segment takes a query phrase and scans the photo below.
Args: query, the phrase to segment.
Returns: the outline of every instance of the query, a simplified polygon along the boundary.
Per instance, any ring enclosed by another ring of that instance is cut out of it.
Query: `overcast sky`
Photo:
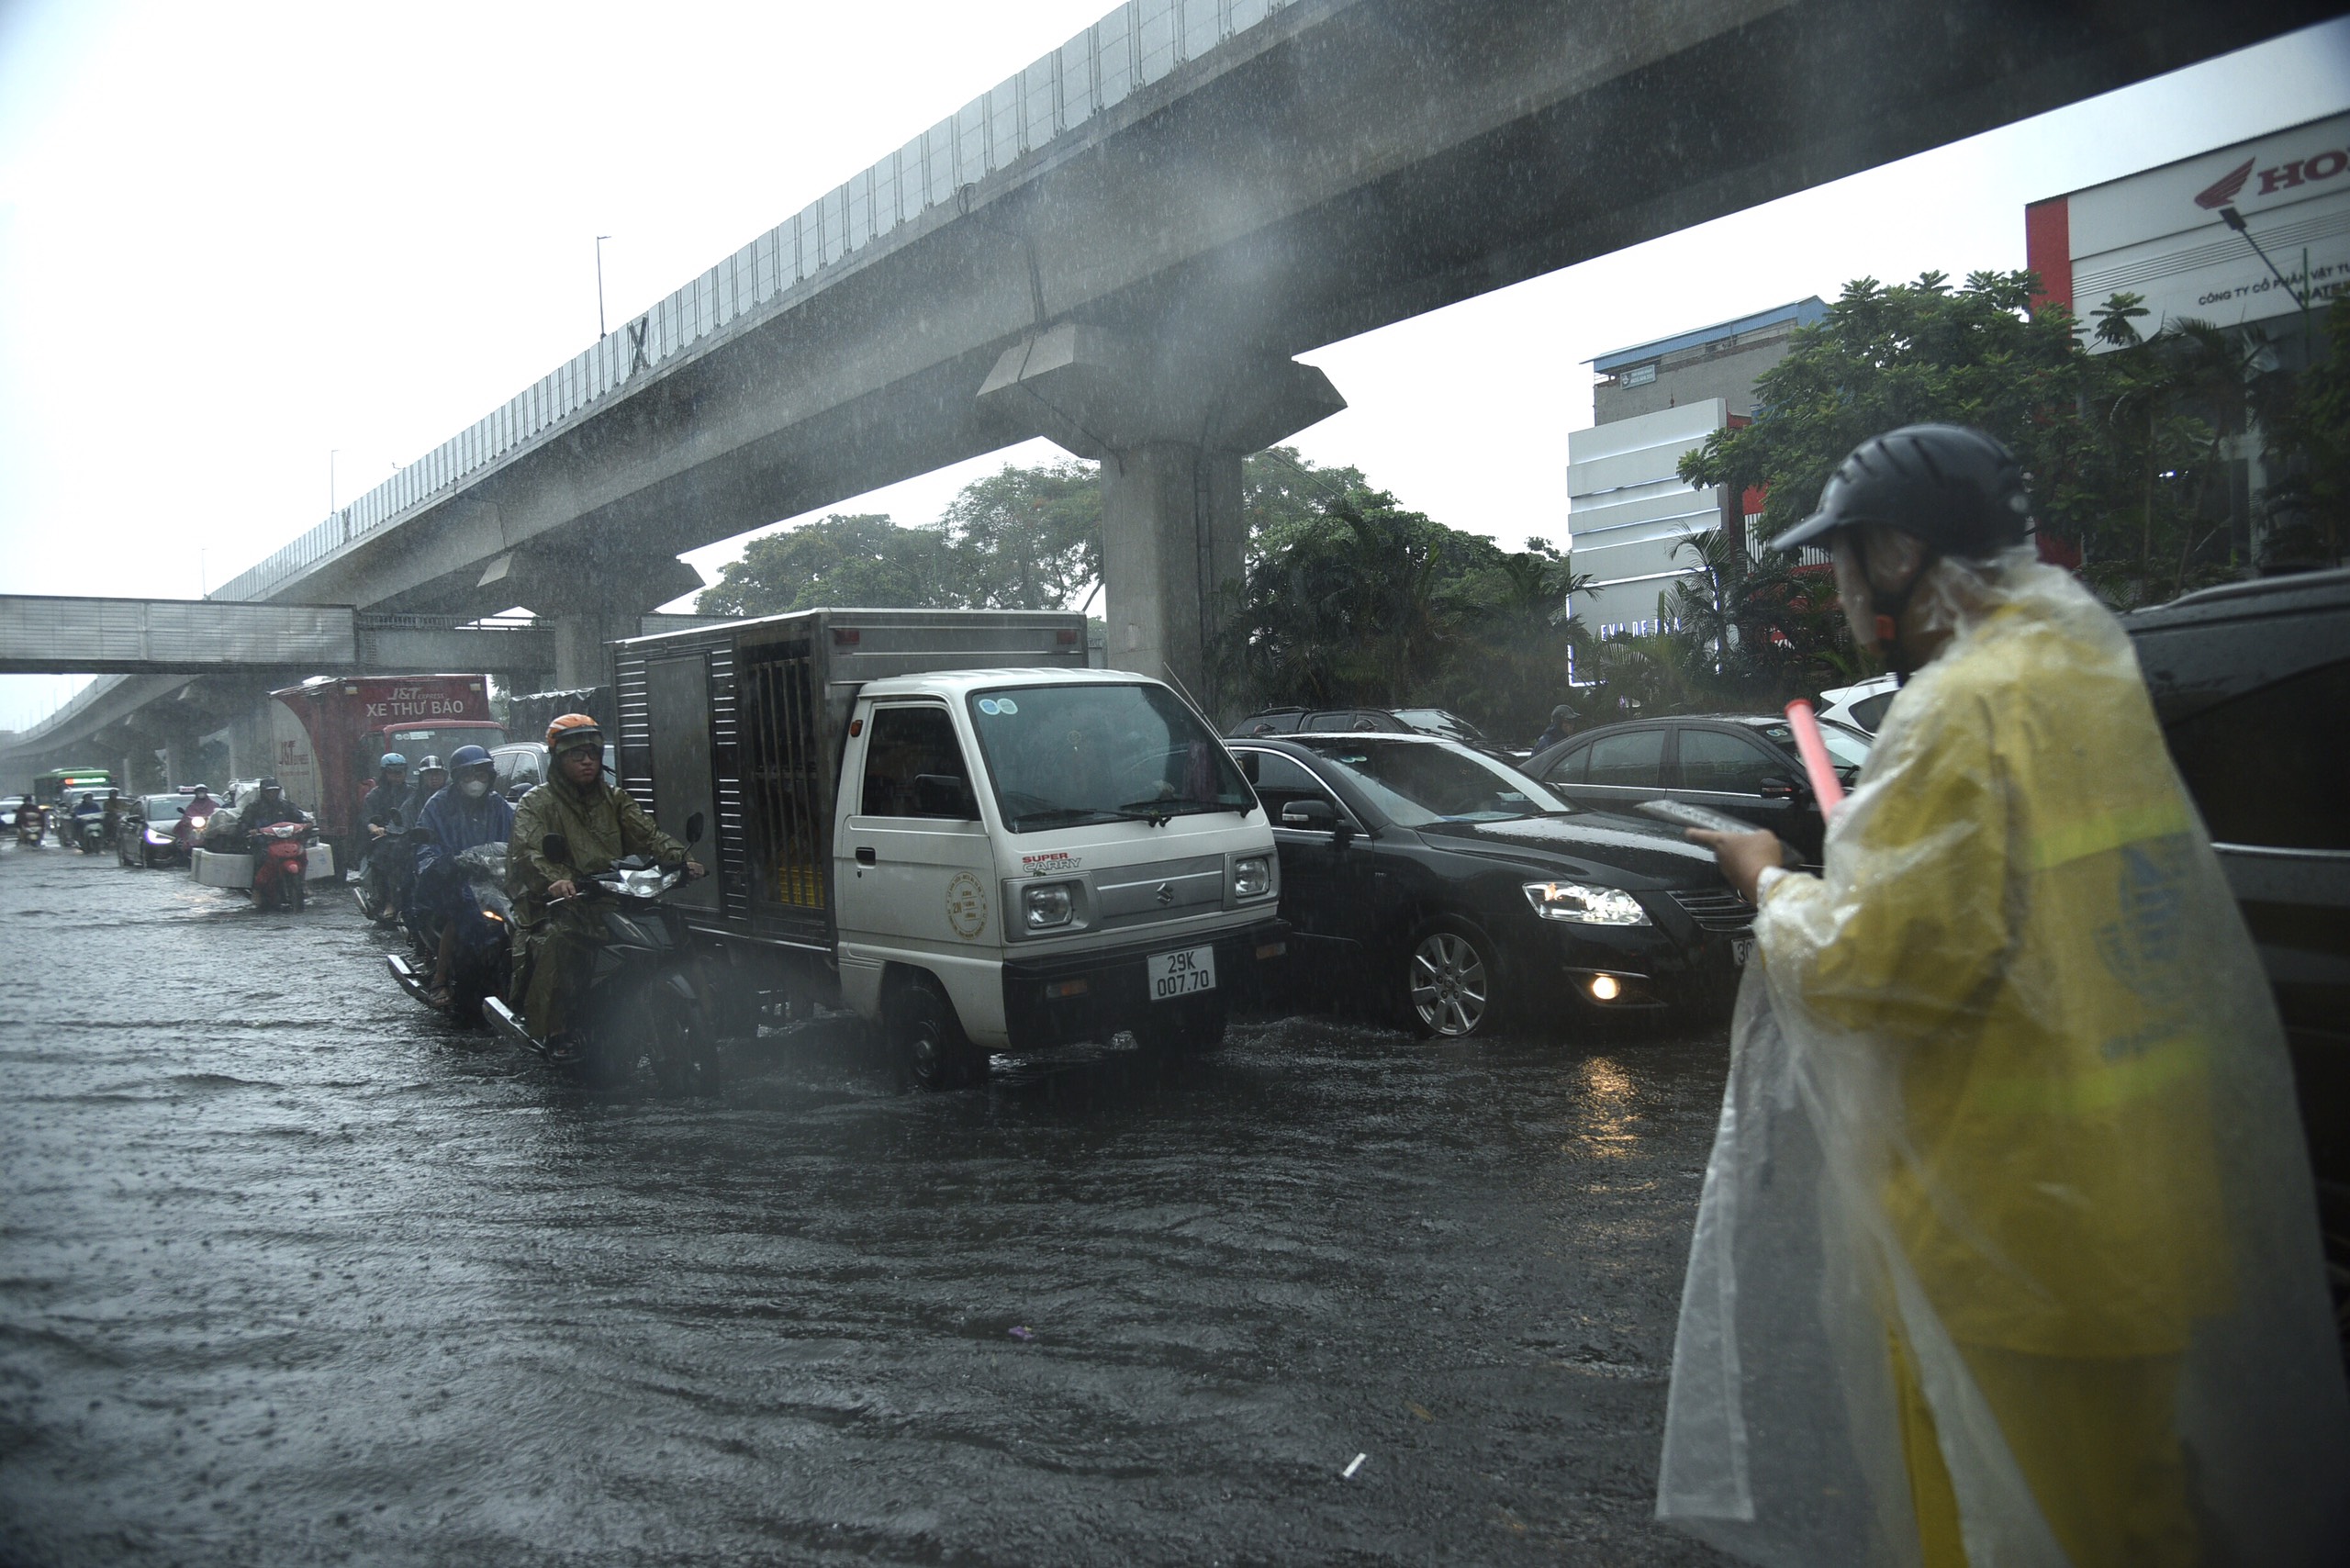
[[[1099,17],[1107,0],[865,0],[861,5],[409,3],[396,6],[0,0],[0,586],[8,591],[191,596],[238,573],[577,352],[597,333],[596,236],[602,233],[608,318],[624,319]],[[2350,22],[2342,22],[1802,194],[1304,355],[1329,373],[1351,408],[1296,439],[1315,462],[1357,464],[1415,508],[1507,542],[1564,534],[1566,433],[1592,422],[1588,359],[1603,352],[1874,277],[2021,266],[2023,203],[2350,106]],[[830,508],[933,520],[957,487],[1001,463],[1057,455],[1036,442]],[[0,676],[0,729],[37,721],[78,681]],[[737,543],[687,556],[712,579]]]

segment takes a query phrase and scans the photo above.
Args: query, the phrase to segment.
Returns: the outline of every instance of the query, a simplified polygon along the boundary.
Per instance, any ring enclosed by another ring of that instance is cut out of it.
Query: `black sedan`
[[[1626,810],[1640,801],[1668,798],[1703,806],[1770,828],[1814,865],[1820,857],[1825,823],[1808,787],[1788,721],[1778,715],[1738,714],[1671,717],[1616,723],[1578,734],[1534,755],[1524,766],[1527,772],[1573,803],[1603,810]],[[1849,788],[1871,749],[1871,738],[1856,731],[1823,720],[1821,736],[1844,784]]]
[[[1272,821],[1281,865],[1281,914],[1292,925],[1292,972],[1370,998],[1419,1033],[1457,1037],[1488,1033],[1500,1023],[1561,1024],[1604,1013],[1727,1001],[1751,947],[1751,910],[1724,884],[1710,853],[1683,840],[1677,828],[1647,818],[1579,810],[1511,767],[1452,741],[1384,733],[1228,742]]]

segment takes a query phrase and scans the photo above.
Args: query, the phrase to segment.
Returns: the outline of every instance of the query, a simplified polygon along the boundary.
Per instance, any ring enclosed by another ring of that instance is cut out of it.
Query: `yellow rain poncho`
[[[1792,1564],[2319,1564],[2350,1546],[2350,1427],[2286,1049],[2264,977],[2204,832],[2171,766],[2124,633],[2075,581],[2024,551],[1986,565],[1936,563],[1911,605],[1953,635],[1894,702],[1857,787],[1830,824],[1820,877],[1767,873],[1734,1032],[1732,1068],[1685,1280],[1659,1490],[1659,1516],[1752,1562]]]

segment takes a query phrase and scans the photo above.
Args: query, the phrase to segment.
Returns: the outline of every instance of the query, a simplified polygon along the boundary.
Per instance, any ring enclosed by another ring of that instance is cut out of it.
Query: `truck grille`
[[[1755,911],[1733,890],[1721,889],[1714,890],[1673,891],[1668,895],[1703,929],[1714,932],[1743,934],[1751,929]]]

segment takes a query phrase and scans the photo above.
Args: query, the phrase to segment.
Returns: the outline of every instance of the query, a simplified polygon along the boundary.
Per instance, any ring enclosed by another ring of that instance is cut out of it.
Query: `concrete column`
[[[702,585],[699,573],[674,557],[621,554],[590,544],[562,553],[523,547],[496,558],[486,567],[474,592],[487,602],[524,605],[554,622],[553,689],[586,688],[610,683],[610,665],[607,642],[638,636],[643,614]]]
[[[173,732],[166,735],[163,745],[167,788],[199,782],[220,784],[226,782],[203,779],[201,776],[201,736],[191,731]]]
[[[643,610],[609,609],[563,610],[554,616],[556,666],[553,689],[565,689],[605,685],[611,680],[609,642],[638,635]]]
[[[1226,617],[1225,591],[1240,577],[1244,566],[1246,525],[1242,510],[1242,454],[1173,442],[1152,442],[1111,453],[1102,465],[1106,663],[1169,681],[1212,715],[1218,711],[1220,693],[1206,650]]]
[[[1107,665],[1168,679],[1214,718],[1222,714],[1206,651],[1226,618],[1222,591],[1242,575],[1247,540],[1241,497],[1243,458],[1346,407],[1321,371],[1285,360],[1201,348],[1173,331],[1154,342],[1067,321],[1035,333],[1003,353],[978,396],[982,409],[1010,440],[1038,434],[1102,465]]]
[[[236,778],[249,778],[271,775],[274,769],[274,728],[266,697],[233,716],[224,731],[229,747],[231,774]]]

